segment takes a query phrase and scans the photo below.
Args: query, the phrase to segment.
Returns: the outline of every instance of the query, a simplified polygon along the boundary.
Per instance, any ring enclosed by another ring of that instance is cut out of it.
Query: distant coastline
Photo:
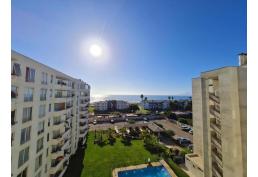
[[[91,102],[94,102],[108,100],[123,100],[132,103],[136,103],[141,101],[140,95],[105,95],[101,96],[91,96]],[[176,100],[183,100],[190,99],[188,98],[192,96],[187,96],[169,95],[145,95],[143,96],[148,98],[148,100],[168,100],[168,96],[173,96],[173,99]]]

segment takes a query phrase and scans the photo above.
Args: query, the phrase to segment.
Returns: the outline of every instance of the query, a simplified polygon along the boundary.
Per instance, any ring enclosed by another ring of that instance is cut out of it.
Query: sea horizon
[[[122,95],[114,95],[111,94],[107,95],[95,95],[91,96],[91,100],[90,101],[91,103],[99,101],[112,100],[122,100],[126,101],[130,103],[137,103],[141,101],[140,95],[128,95],[130,94]],[[144,95],[145,98],[146,96],[148,100],[168,100],[168,98],[169,96],[173,97],[174,100],[188,100],[190,96],[191,98],[192,96],[190,95]]]

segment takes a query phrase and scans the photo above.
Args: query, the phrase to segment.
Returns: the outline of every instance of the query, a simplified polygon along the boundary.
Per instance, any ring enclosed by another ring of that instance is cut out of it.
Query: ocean
[[[137,103],[141,101],[140,95],[105,95],[101,96],[91,96],[91,102],[101,101],[108,100],[123,100],[132,103]],[[144,95],[145,98],[146,96],[148,100],[168,100],[168,96],[170,95]],[[173,96],[174,100],[183,100],[190,99],[189,96],[175,96],[171,95],[169,96]]]

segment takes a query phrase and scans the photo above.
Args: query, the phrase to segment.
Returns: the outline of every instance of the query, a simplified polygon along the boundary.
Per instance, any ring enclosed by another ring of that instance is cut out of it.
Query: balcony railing
[[[219,153],[214,150],[212,150],[212,157],[216,162],[218,166],[222,169],[223,168],[222,159],[221,155]]]
[[[29,96],[24,96],[24,102],[34,101],[33,100],[33,95]]]
[[[214,94],[215,93],[209,93],[209,98],[217,103],[220,103],[220,101],[219,97]]]
[[[58,135],[53,136],[53,139],[58,139],[62,137],[62,134],[58,134]]]
[[[64,122],[60,120],[59,121],[55,121],[54,120],[53,125],[59,125]]]

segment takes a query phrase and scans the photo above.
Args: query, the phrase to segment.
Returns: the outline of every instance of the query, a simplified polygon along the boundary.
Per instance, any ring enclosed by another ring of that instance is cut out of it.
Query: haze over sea
[[[108,100],[123,100],[132,103],[140,102],[141,100],[140,95],[95,95],[91,96],[91,102],[101,101]],[[189,99],[190,96],[186,96],[168,95],[144,95],[145,98],[146,96],[148,100],[168,100],[168,96],[173,96],[173,99],[176,100],[182,100]]]

